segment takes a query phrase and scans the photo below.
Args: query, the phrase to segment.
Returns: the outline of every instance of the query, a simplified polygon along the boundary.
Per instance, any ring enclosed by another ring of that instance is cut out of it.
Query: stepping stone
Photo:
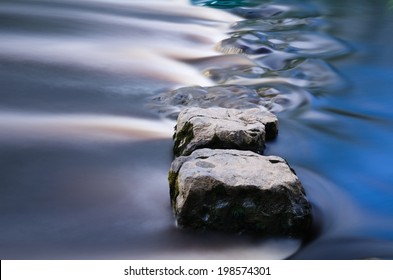
[[[284,159],[276,156],[263,156],[251,151],[211,149],[198,149],[188,156],[180,156],[173,161],[169,172],[170,195],[172,206],[179,227],[203,230],[215,230],[241,233],[245,232],[271,236],[292,236],[296,237],[304,235],[311,225],[311,206],[306,197],[305,192],[297,176]]]
[[[195,150],[203,148],[249,150],[258,153],[262,153],[265,146],[265,140],[270,140],[276,138],[278,131],[278,121],[276,116],[265,109],[259,108],[255,108],[242,110],[213,107],[205,109],[197,107],[193,107],[181,111],[178,117],[174,137],[174,156],[189,155]]]

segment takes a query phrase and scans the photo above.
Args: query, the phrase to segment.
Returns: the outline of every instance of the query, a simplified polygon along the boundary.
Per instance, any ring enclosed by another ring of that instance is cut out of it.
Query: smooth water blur
[[[393,175],[391,171],[393,146],[392,112],[393,68],[392,40],[389,35],[393,30],[393,10],[389,10],[389,1],[283,1],[244,0],[240,1],[193,1],[194,7],[187,0],[111,1],[101,0],[81,1],[8,0],[0,2],[0,222],[0,259],[82,259],[220,258],[247,259],[304,258],[308,259],[393,258]],[[261,239],[250,236],[234,236],[217,233],[197,233],[176,229],[170,208],[167,173],[172,157],[171,152],[174,118],[182,108],[195,105],[203,107],[216,106],[235,108],[265,107],[279,115],[280,129],[278,140],[269,144],[265,153],[283,156],[297,172],[313,205],[315,228],[306,243],[289,239]]]

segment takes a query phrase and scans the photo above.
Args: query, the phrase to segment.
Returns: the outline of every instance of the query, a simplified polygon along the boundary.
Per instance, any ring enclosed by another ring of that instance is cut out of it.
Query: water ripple
[[[176,118],[178,111],[187,106],[238,108],[263,107],[275,113],[287,111],[297,111],[312,104],[312,97],[346,87],[347,83],[339,73],[329,64],[328,59],[334,58],[351,53],[351,48],[347,43],[324,32],[327,22],[315,6],[304,4],[266,4],[257,6],[235,7],[228,6],[219,7],[246,19],[233,24],[228,32],[228,38],[216,43],[216,51],[222,53],[220,62],[217,66],[217,57],[203,57],[205,67],[199,68],[202,73],[216,84],[209,87],[192,86],[168,91],[160,94],[152,99],[149,106],[169,118]],[[242,62],[233,63],[233,56],[241,56],[248,58]],[[223,63],[227,57],[230,65]],[[201,1],[205,4],[212,5],[209,1]]]
[[[250,30],[257,30],[265,32],[270,31],[278,31],[295,30],[311,30],[323,27],[327,25],[327,22],[322,18],[319,17],[315,18],[295,18],[273,19],[253,19],[245,20],[237,22],[232,25],[232,29],[245,31]]]
[[[203,87],[197,86],[180,88],[172,91],[167,92],[155,97],[148,106],[169,118],[176,119],[178,114],[183,108],[192,107],[199,107],[204,108],[217,107],[243,109],[248,108],[265,108],[272,112],[277,113],[284,111],[298,109],[307,106],[310,102],[311,98],[309,93],[303,89],[289,84],[281,83],[277,83],[273,80],[268,83],[251,86],[233,85],[227,85],[208,87]]]
[[[351,50],[346,44],[331,36],[319,32],[311,31],[293,31],[271,32],[262,32],[258,30],[253,31],[237,31],[231,33],[231,37],[222,41],[218,44],[217,49],[225,53],[236,52],[234,53],[257,54],[264,54],[271,53],[275,50],[290,53],[296,54],[303,57],[313,57],[324,58],[333,57],[346,54]]]

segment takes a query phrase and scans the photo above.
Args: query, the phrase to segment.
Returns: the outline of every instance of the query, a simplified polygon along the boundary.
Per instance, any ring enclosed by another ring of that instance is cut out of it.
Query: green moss
[[[187,155],[190,153],[186,154],[183,154],[183,153],[187,146],[191,141],[194,137],[193,128],[193,124],[188,122],[186,122],[182,128],[181,130],[174,134],[174,146],[173,151],[175,156]]]
[[[175,140],[176,136],[177,125],[175,125],[174,128],[175,133],[173,134],[172,139],[173,140]]]
[[[168,179],[170,190],[170,197],[173,208],[175,205],[175,201],[179,193],[179,188],[177,180],[178,174],[177,172],[170,171],[168,175]]]

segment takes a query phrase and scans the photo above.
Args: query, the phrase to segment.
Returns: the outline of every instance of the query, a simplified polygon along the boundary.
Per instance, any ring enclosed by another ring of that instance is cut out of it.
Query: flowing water
[[[0,8],[0,259],[7,259],[213,259],[217,258],[254,259],[298,258],[302,259],[393,258],[393,140],[393,79],[393,3],[387,0],[367,1],[344,0],[274,1],[252,0],[235,1],[183,0],[91,0],[87,1],[65,0],[1,0]],[[290,239],[265,239],[248,236],[189,232],[176,228],[170,207],[167,174],[171,160],[172,136],[176,114],[186,106],[242,108],[264,107],[277,114],[280,122],[279,139],[268,144],[265,154],[279,155],[287,159],[299,176],[313,205],[314,223],[313,230],[305,241]]]

